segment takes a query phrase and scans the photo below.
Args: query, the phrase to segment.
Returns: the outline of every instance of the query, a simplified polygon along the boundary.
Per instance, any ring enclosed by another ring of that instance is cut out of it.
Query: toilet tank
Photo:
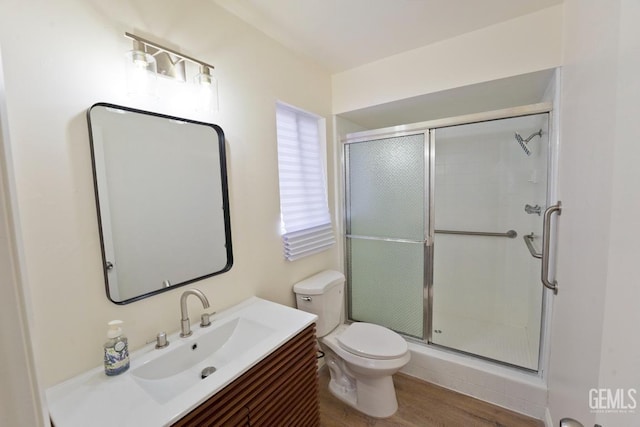
[[[319,338],[328,334],[340,324],[344,301],[344,297],[343,293],[344,289],[345,277],[342,273],[331,270],[327,270],[316,274],[295,284],[293,288],[296,295],[296,303],[298,309],[318,315],[316,327],[316,333]]]

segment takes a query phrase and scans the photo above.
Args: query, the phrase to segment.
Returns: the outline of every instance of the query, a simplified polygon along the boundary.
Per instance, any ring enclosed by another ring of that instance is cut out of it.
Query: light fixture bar
[[[149,46],[155,49],[169,53],[183,60],[186,60],[199,65],[202,67],[207,67],[212,71],[215,67],[212,65],[205,63],[194,58],[178,52],[172,49],[165,47],[154,42],[135,35],[127,32],[125,32],[125,37],[144,44],[144,45]]]

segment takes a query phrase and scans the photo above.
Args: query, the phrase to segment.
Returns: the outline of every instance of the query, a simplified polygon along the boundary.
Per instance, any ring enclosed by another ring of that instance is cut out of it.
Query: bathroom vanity
[[[319,418],[317,398],[318,393],[316,355],[315,327],[311,325],[236,380],[174,424],[176,426],[262,426],[289,425],[310,426],[319,425]]]
[[[51,418],[56,427],[95,426],[155,426],[280,425],[289,424],[314,426],[319,424],[315,326],[316,316],[282,305],[253,297],[212,317],[212,326],[205,328],[194,326],[192,337],[180,338],[177,332],[169,337],[170,347],[158,350],[151,344],[131,354],[131,369],[117,377],[107,377],[101,366],[51,388],[46,391]],[[207,367],[216,368],[207,377],[200,377]]]

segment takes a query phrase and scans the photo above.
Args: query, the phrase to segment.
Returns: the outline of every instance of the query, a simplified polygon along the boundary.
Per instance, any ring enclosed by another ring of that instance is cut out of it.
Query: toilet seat
[[[396,333],[382,326],[363,322],[356,322],[347,327],[345,331],[340,334],[335,338],[340,347],[349,352],[366,358],[386,360],[399,358],[406,354],[408,350],[407,342]]]

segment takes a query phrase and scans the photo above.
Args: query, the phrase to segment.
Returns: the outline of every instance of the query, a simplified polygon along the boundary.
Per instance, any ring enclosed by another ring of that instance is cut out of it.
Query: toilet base
[[[329,384],[329,389],[332,395],[361,412],[369,416],[377,418],[386,418],[391,416],[397,411],[398,405],[394,386],[392,376],[383,376],[385,377],[372,378],[368,377],[355,379],[354,387],[346,387],[332,378]]]

